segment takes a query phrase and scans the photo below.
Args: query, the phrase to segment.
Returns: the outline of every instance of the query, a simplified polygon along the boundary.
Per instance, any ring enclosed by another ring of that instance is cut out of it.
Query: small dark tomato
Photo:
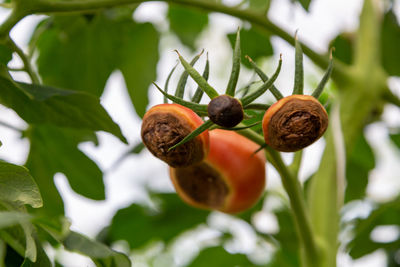
[[[220,95],[220,96],[213,98],[208,105],[208,115],[211,121],[220,126],[228,128],[235,126],[243,120],[244,115],[243,108],[241,102],[237,99],[228,95]]]

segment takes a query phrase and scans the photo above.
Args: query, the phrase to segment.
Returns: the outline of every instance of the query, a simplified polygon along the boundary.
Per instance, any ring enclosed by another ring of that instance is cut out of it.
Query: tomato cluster
[[[254,205],[263,193],[265,185],[265,157],[263,153],[254,153],[258,147],[255,143],[235,132],[217,129],[203,132],[195,138],[176,148],[169,150],[171,146],[177,143],[202,123],[201,118],[193,111],[178,104],[162,104],[153,107],[144,115],[141,134],[144,143],[151,153],[170,165],[170,176],[178,194],[184,201],[193,206],[205,209],[214,209],[229,213],[235,213],[243,211]]]
[[[263,83],[259,88],[237,99],[235,93],[240,64],[239,30],[234,50],[232,73],[225,93],[221,95],[207,82],[208,74],[208,59],[202,76],[193,67],[201,54],[197,55],[189,64],[178,52],[180,62],[186,68],[180,79],[174,96],[167,93],[169,78],[175,68],[171,71],[163,90],[155,84],[157,88],[165,97],[164,104],[154,106],[144,115],[141,133],[143,142],[153,155],[170,164],[170,177],[179,196],[187,203],[198,208],[217,210],[228,213],[235,213],[243,211],[254,205],[263,193],[266,179],[265,169],[266,159],[261,151],[257,152],[262,142],[255,143],[234,131],[253,127],[246,120],[248,110],[261,109],[265,111],[262,121],[262,132],[266,145],[278,151],[291,152],[303,149],[318,140],[326,131],[328,124],[328,114],[318,99],[332,71],[332,56],[327,70],[319,85],[311,95],[303,95],[303,73],[301,48],[296,38],[296,56],[294,87],[292,95],[284,97],[273,84],[277,78],[282,64],[281,57],[275,73],[269,79],[248,56],[248,59]],[[190,102],[183,99],[185,84],[189,74],[199,86]],[[278,101],[272,105],[256,104],[252,102],[269,89]],[[212,99],[207,105],[199,104],[204,92]],[[207,117],[210,119],[204,122],[201,117]],[[167,99],[171,100],[176,104],[169,104]]]

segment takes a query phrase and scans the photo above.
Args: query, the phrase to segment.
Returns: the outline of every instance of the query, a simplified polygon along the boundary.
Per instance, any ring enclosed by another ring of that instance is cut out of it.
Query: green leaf
[[[389,75],[394,76],[400,76],[400,56],[398,52],[398,45],[400,42],[400,27],[398,23],[397,18],[393,10],[389,10],[385,15],[383,20],[381,34],[381,42],[382,60],[383,66]]]
[[[31,223],[21,221],[21,224],[6,228],[0,230],[0,239],[3,240],[16,251],[17,251],[19,255],[29,259],[33,262],[35,262],[37,257],[37,250],[35,241],[32,235],[33,233],[33,227]]]
[[[391,134],[389,135],[392,142],[399,148],[400,148],[400,133],[396,133],[398,134]]]
[[[254,28],[247,29],[240,29],[240,36],[241,40],[244,40],[240,43],[241,55],[241,62],[250,69],[251,66],[249,62],[246,58],[246,55],[250,57],[254,60],[257,60],[261,58],[273,55],[273,48],[270,41],[269,37],[265,34]],[[232,47],[234,47],[236,37],[236,33],[231,33],[227,35]]]
[[[296,1],[300,3],[303,8],[307,11],[309,11],[309,5],[310,7],[311,0],[293,0],[291,1]]]
[[[395,200],[385,203],[378,205],[374,211],[372,211],[368,217],[364,219],[358,219],[355,223],[354,232],[355,236],[352,241],[348,245],[349,252],[351,257],[356,259],[371,253],[376,250],[380,249],[384,249],[388,253],[395,250],[398,250],[400,246],[400,240],[399,236],[395,241],[384,243],[373,241],[371,238],[371,233],[377,226],[388,225],[398,225],[400,228],[400,197],[397,197]]]
[[[32,216],[26,213],[19,212],[15,211],[0,211],[0,229],[12,226],[23,223],[28,222],[31,220]]]
[[[48,19],[46,23],[41,23],[34,34],[37,38],[36,45],[39,51],[38,64],[39,72],[45,84],[75,90],[86,91],[98,96],[102,94],[107,80],[113,70],[120,69],[124,76],[132,102],[138,115],[143,116],[148,102],[147,90],[150,84],[156,77],[156,66],[158,59],[158,34],[153,25],[149,23],[137,24],[129,16],[114,16],[106,13],[99,13],[90,18],[83,16],[60,16]],[[63,62],[57,65],[56,62]]]
[[[170,30],[176,34],[183,44],[195,50],[195,41],[202,31],[208,24],[208,17],[207,13],[174,5],[170,5],[168,11],[167,15],[170,23]]]
[[[300,261],[299,249],[300,243],[299,245],[298,235],[294,226],[293,217],[289,208],[285,206],[278,210],[274,211],[274,213],[278,220],[279,228],[279,232],[273,235],[274,239],[279,242],[278,250],[274,254],[270,264],[267,266],[274,267],[294,267],[301,266]]]
[[[155,211],[137,204],[133,204],[126,208],[119,210],[113,218],[109,234],[110,241],[122,240],[126,240],[129,244],[131,248],[138,248],[153,240],[160,240],[168,242],[184,231],[189,229],[201,223],[205,222],[209,212],[190,207],[186,204],[175,194],[159,194],[154,197],[161,200],[161,206],[159,210]]]
[[[257,266],[250,261],[245,254],[232,254],[227,252],[223,247],[220,246],[216,247],[210,247],[205,249],[201,251],[197,258],[188,266],[191,267],[216,267],[227,266],[244,267]]]
[[[37,257],[35,262],[33,262],[27,258],[25,258],[23,263],[22,263],[21,267],[51,267],[53,266],[51,262],[39,241],[36,239],[35,239],[37,250]]]
[[[99,99],[87,93],[64,90],[46,86],[35,85],[23,83],[16,83],[4,77],[0,77],[0,84],[3,88],[0,92],[0,103],[1,103],[17,112],[19,116],[29,123],[43,124],[48,123],[60,126],[82,129],[87,129],[97,131],[102,130],[113,134],[118,137],[121,141],[126,142],[126,140],[122,134],[119,127],[111,118],[106,111],[101,105]]]
[[[39,191],[38,187],[31,176],[26,168],[8,163],[0,161],[0,200],[9,202],[20,205],[22,204],[26,204],[30,205],[35,208],[41,207],[43,203]]]
[[[90,239],[82,235],[75,232],[71,232],[66,238],[63,243],[66,249],[71,251],[80,253],[88,256],[95,262],[97,266],[111,267],[130,267],[131,263],[128,257],[125,255],[112,250],[103,244],[96,241]]]
[[[255,12],[261,12],[265,14],[266,14],[269,9],[271,2],[271,0],[249,0],[249,8],[251,9]]]
[[[368,184],[369,173],[375,166],[375,157],[372,149],[365,138],[364,134],[362,132],[357,139],[352,150],[347,157],[346,171],[346,175],[347,183],[345,194],[345,202],[357,199],[362,199],[365,195],[365,191]]]
[[[79,194],[95,200],[101,200],[105,199],[104,185],[101,171],[97,165],[81,151],[77,147],[80,142],[87,139],[87,135],[91,134],[90,132],[68,129],[64,129],[51,126],[35,126],[28,130],[26,134],[30,139],[31,145],[29,156],[26,164],[35,176],[37,182],[43,193],[44,204],[44,208],[52,214],[63,214],[62,201],[54,184],[53,178],[54,174],[60,172],[65,174],[72,189]]]
[[[4,259],[5,265],[3,265],[7,267],[10,266],[19,266],[23,263],[24,259],[23,255],[20,255],[18,252],[8,245],[7,247],[6,245],[6,250],[5,261]],[[1,231],[0,233],[0,238],[1,236]]]
[[[334,47],[335,51],[333,53],[333,57],[347,64],[351,64],[353,60],[353,55],[354,39],[355,37],[353,33],[352,33],[345,32],[341,33],[334,39],[330,42],[330,48]]]
[[[109,76],[116,66],[115,53],[111,53],[114,47],[113,42],[113,36],[109,34],[111,25],[107,24],[96,16],[95,19],[89,20],[82,16],[77,15],[73,16],[62,16],[52,17],[40,24],[36,30],[37,39],[35,44],[39,54],[37,61],[39,73],[42,78],[44,83],[58,87],[89,92],[97,96],[101,95],[104,89],[105,84]]]
[[[0,44],[0,64],[2,64],[7,65],[10,60],[12,59],[12,55],[13,51],[7,46],[3,44]]]
[[[120,28],[114,30],[119,30],[119,34],[114,38],[122,39],[122,44],[118,47],[114,48],[119,50],[120,62],[117,66],[123,74],[127,86],[128,92],[137,114],[142,118],[144,114],[148,103],[148,89],[151,83],[156,80],[156,68],[159,57],[158,49],[159,39],[158,33],[151,23],[138,24],[128,21],[121,25],[116,25]]]

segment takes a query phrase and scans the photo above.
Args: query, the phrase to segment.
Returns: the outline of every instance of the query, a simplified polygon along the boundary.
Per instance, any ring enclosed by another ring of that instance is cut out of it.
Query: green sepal
[[[202,97],[204,93],[204,92],[199,85],[195,92],[191,100],[195,103],[199,103],[200,102]],[[206,63],[205,68],[203,72],[202,76],[207,82],[209,75],[209,63],[208,54],[207,52],[206,59]]]
[[[262,80],[264,83],[269,80],[269,78],[255,63],[249,56],[246,56],[246,57],[249,61],[251,65],[254,69],[257,74]],[[284,97],[277,88],[273,85],[272,85],[270,89],[271,92],[278,101]]]
[[[166,80],[164,87],[164,90],[167,94],[168,92],[168,87],[170,79],[177,66],[179,62],[177,62],[170,72]],[[164,96],[164,104],[168,103],[168,100],[166,96]]]
[[[277,69],[276,70],[272,77],[268,80],[260,87],[254,92],[241,99],[242,104],[244,108],[260,96],[267,90],[271,87],[277,78],[280,72],[282,63],[282,57],[280,57],[280,58]]]
[[[295,69],[294,86],[293,90],[292,95],[303,95],[304,79],[303,58],[303,54],[300,42],[298,40],[297,36],[297,32],[296,30],[295,37]]]
[[[326,84],[329,79],[333,69],[333,64],[332,51],[331,51],[329,64],[327,69],[323,77],[315,90],[313,91],[312,96],[318,99],[323,91],[324,88]]]
[[[242,93],[242,94],[241,98],[246,97],[250,90],[250,87],[254,84],[258,82],[259,81],[252,81],[248,83],[248,84],[236,91],[236,95],[240,94],[238,93]]]
[[[189,75],[187,71],[185,70],[181,75],[175,92],[175,96],[178,97],[183,98],[184,94],[184,92],[187,81]],[[194,65],[198,60],[203,53],[204,51],[203,49],[199,54],[194,57],[190,63],[190,64],[193,68]]]
[[[245,110],[250,110],[248,109],[255,110],[261,110],[265,111],[271,106],[267,104],[257,103],[251,103],[246,106]]]
[[[260,145],[260,147],[252,153],[254,155],[258,153],[260,151],[264,149],[268,146],[265,142],[264,144]]]
[[[176,103],[191,109],[192,110],[197,113],[206,114],[207,114],[207,105],[197,104],[199,103],[193,103],[189,101],[184,100],[178,97],[171,95],[167,93],[163,90],[155,83],[153,81],[153,83],[160,92],[166,97],[175,103]]]
[[[233,58],[231,74],[229,80],[226,90],[225,94],[229,95],[230,96],[234,96],[237,83],[240,71],[241,56],[240,41],[240,30],[239,27],[237,31],[235,45],[233,53]]]
[[[207,82],[191,65],[181,56],[177,50],[174,50],[178,53],[179,59],[185,69],[193,79],[206,94],[212,99],[218,96],[218,92],[211,86],[207,83]]]
[[[209,120],[205,122],[200,126],[193,131],[183,139],[179,142],[173,146],[168,149],[168,151],[169,151],[191,140],[202,133],[203,132],[211,127],[214,123],[210,120]]]
[[[263,121],[259,121],[245,126],[233,127],[228,128],[226,127],[218,127],[219,129],[230,130],[235,131],[242,130],[246,129],[251,128],[261,123]]]

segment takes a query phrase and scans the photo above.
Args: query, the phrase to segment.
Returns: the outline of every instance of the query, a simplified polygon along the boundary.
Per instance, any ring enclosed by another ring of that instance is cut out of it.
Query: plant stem
[[[279,173],[281,177],[283,186],[289,197],[294,218],[299,237],[302,243],[302,247],[304,251],[304,262],[305,266],[319,266],[319,254],[312,230],[311,224],[309,216],[304,197],[303,196],[301,186],[297,178],[284,163],[279,152],[278,152],[268,146],[265,149],[269,157],[271,162]],[[250,129],[239,130],[238,133],[248,138],[258,144],[262,146],[265,142],[263,137]]]
[[[23,257],[25,256],[25,248],[12,236],[7,232],[5,231],[1,231],[0,229],[0,239],[1,239],[7,243],[10,246],[19,254]]]
[[[16,127],[8,123],[1,121],[0,122],[0,126],[3,126],[10,129],[21,133],[22,131],[23,133],[23,130]]]
[[[385,88],[383,95],[383,99],[389,103],[394,105],[398,107],[400,107],[400,98],[396,96],[396,95],[391,92],[389,88]]]
[[[15,42],[10,38],[8,38],[7,43],[7,44],[12,50],[16,52],[23,62],[24,66],[24,70],[27,72],[31,79],[33,83],[39,84],[40,83],[40,79],[36,72],[34,71],[29,59],[25,54],[21,48],[17,46]]]
[[[295,43],[294,37],[272,22],[265,16],[259,13],[246,9],[240,9],[223,5],[222,4],[209,1],[195,0],[159,0],[165,2],[204,9],[204,10],[223,13],[245,20],[258,27],[280,37],[292,45],[296,44]],[[31,9],[32,13],[51,13],[89,11],[129,4],[147,2],[155,0],[89,0],[83,1],[79,0],[63,1],[41,0],[36,0],[35,3]],[[302,42],[301,44],[304,53],[317,65],[324,69],[329,65],[329,60],[327,56],[319,54]],[[347,66],[339,62],[335,62],[335,67],[331,76],[335,79],[341,80],[348,79]]]

